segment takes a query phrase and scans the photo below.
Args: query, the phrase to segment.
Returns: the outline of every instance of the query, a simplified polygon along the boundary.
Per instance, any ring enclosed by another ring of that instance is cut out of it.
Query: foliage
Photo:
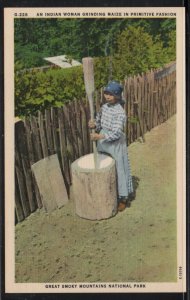
[[[94,58],[94,67],[95,87],[96,89],[100,89],[102,87],[106,85],[106,84],[110,79],[110,57],[100,57],[98,58]]]
[[[15,84],[16,88],[15,93],[15,99],[16,115],[20,116],[24,115],[33,114],[38,110],[43,110],[47,108],[54,107],[59,107],[72,100],[75,98],[80,99],[85,97],[85,92],[83,80],[82,67],[75,67],[74,71],[70,69],[65,70],[63,69],[50,70],[46,72],[40,72],[36,71],[28,72],[20,72],[16,70],[15,75]]]
[[[56,18],[48,19],[34,19],[15,19],[15,55],[16,61],[21,61],[24,68],[30,68],[44,65],[45,61],[42,59],[47,56],[66,55],[71,55],[74,59],[81,60],[84,56],[103,57],[113,55],[119,35],[130,26],[135,28],[140,27],[151,36],[154,42],[158,35],[159,35],[163,44],[163,46],[167,48],[169,44],[169,38],[168,33],[175,30],[175,19],[129,19],[125,18],[119,19],[110,18],[106,19],[87,18],[65,19]]]
[[[146,32],[142,27],[136,27],[130,26],[120,34],[118,38],[116,51],[113,57],[113,61],[114,77],[118,80],[122,80],[126,76],[137,75],[135,74],[146,72],[151,69],[157,68],[162,66],[168,62],[175,59],[174,54],[171,50],[163,47],[163,43],[158,34],[154,40],[151,35]],[[170,48],[173,49],[173,43]],[[170,50],[173,54],[171,56]]]
[[[51,69],[45,72],[33,71],[27,71],[26,68],[38,67],[45,64],[43,58],[49,56],[61,55],[65,54],[71,59],[76,59],[81,61],[84,56],[94,56],[95,82],[96,89],[100,89],[103,86],[111,79],[122,81],[125,77],[148,71],[149,69],[158,68],[171,61],[175,60],[176,54],[176,42],[175,19],[85,19],[61,19],[15,19],[15,101],[16,115],[20,116],[28,114],[33,114],[38,110],[42,110],[54,106],[62,106],[66,102],[85,97],[82,67],[77,67],[69,69]]]
[[[168,56],[170,59],[172,61],[176,60],[176,32],[177,31],[173,30],[172,31],[168,33],[168,45],[167,52]]]
[[[54,107],[58,107],[62,106],[66,103],[75,99],[81,99],[85,98],[85,90],[83,76],[83,71],[81,66],[68,69],[50,69],[44,72],[35,70],[29,71],[23,71],[20,63],[16,62],[15,67],[15,101],[16,115],[20,116],[24,115],[33,114],[38,110],[43,110],[47,108]],[[98,90],[108,82],[109,78],[109,58],[106,59],[102,57],[100,58],[94,58],[95,82],[95,89]]]

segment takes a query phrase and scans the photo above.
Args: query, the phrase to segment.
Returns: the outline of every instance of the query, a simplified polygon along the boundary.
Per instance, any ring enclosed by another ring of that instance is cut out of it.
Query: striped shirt
[[[96,120],[96,129],[99,133],[101,129],[102,130],[104,135],[105,136],[104,141],[109,142],[114,141],[120,138],[122,134],[124,126],[126,121],[126,117],[125,112],[121,105],[119,103],[113,104],[109,104],[107,103],[102,106],[100,111],[97,115]]]

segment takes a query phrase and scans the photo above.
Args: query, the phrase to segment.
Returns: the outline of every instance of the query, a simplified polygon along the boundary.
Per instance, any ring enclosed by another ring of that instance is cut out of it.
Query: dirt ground
[[[151,282],[171,282],[177,280],[176,275],[177,262],[176,253],[176,191],[175,138],[176,134],[175,129],[176,119],[175,115],[166,122],[145,135],[146,142],[142,143],[138,141],[129,146],[129,153],[133,178],[136,186],[136,198],[131,202],[131,206],[124,211],[109,219],[100,221],[91,221],[82,219],[76,215],[72,198],[66,206],[49,214],[42,210],[38,210],[21,223],[16,225],[15,236],[15,253],[16,263],[15,270],[16,282],[128,282],[132,281]]]

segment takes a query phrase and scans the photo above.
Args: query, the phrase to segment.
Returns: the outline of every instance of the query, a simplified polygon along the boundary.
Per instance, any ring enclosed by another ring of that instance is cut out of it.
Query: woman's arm
[[[96,141],[97,140],[104,139],[105,138],[104,134],[95,133],[91,133],[90,136],[91,140]]]

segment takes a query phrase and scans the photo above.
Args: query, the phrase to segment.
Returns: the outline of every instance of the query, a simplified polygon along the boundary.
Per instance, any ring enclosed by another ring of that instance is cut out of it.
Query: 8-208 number
[[[28,16],[28,13],[14,13],[14,16],[17,17],[24,17]]]

